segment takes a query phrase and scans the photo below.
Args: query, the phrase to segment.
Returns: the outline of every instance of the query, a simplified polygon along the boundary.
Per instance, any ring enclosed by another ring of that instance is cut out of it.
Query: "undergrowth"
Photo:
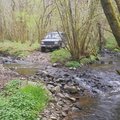
[[[99,60],[98,56],[92,55],[85,57],[81,58],[79,61],[75,61],[71,59],[71,55],[70,54],[67,50],[63,49],[59,49],[61,50],[57,50],[53,52],[52,52],[51,56],[51,60],[53,63],[57,62],[61,63],[67,67],[77,68],[81,66],[82,65],[83,65],[95,62],[98,58]]]
[[[65,49],[61,49],[59,50],[53,51],[51,54],[51,62],[53,63],[58,62],[63,63],[70,59],[71,56],[69,52]]]
[[[47,90],[46,90],[40,85],[34,85],[30,84],[23,86],[21,86],[21,81],[17,80],[13,80],[6,85],[4,89],[1,93],[0,100],[0,120],[37,120],[37,117],[39,113],[40,112],[44,109],[48,102],[50,97]]]
[[[0,42],[0,52],[3,53],[16,56],[20,57],[24,57],[28,55],[33,51],[39,48],[39,44],[37,43],[32,44],[32,45],[31,47],[29,42],[27,42],[23,44],[20,42],[15,42],[14,40],[14,42],[6,40],[2,41],[4,42]]]

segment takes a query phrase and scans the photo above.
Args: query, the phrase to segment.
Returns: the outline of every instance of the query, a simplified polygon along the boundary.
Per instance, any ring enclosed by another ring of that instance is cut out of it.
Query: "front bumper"
[[[61,47],[58,45],[41,45],[41,47],[48,48],[49,49]]]

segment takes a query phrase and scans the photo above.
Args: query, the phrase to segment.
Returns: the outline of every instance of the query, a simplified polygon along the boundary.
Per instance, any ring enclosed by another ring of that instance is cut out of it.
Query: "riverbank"
[[[6,56],[10,55],[11,56],[18,58],[25,57],[32,53],[34,51],[40,48],[38,47],[40,46],[38,42],[37,44],[37,42],[32,44],[30,42],[26,42],[24,43],[13,41],[5,40],[2,42],[0,42],[0,53],[5,55]]]
[[[108,98],[110,97],[114,98],[114,96],[118,95],[119,97],[119,82],[120,78],[116,71],[118,69],[120,69],[120,54],[116,52],[105,51],[102,55],[100,61],[97,62],[91,65],[87,65],[76,69],[67,68],[58,64],[54,65],[50,63],[50,58],[49,53],[34,52],[34,53],[26,57],[24,60],[22,58],[19,62],[13,63],[9,63],[6,64],[10,66],[3,65],[15,71],[21,69],[25,74],[25,70],[31,70],[34,68],[38,68],[32,74],[22,75],[33,81],[39,81],[44,83],[53,96],[53,98],[49,104],[49,105],[40,116],[43,120],[82,120],[83,117],[86,120],[92,120],[100,119],[107,120],[109,115],[109,114],[106,113],[106,117],[102,111],[104,111],[104,107],[108,108],[105,103],[109,104],[109,102]],[[114,108],[116,103],[117,99],[111,100],[110,103],[113,102],[113,106],[111,106],[107,112],[111,114],[112,113],[110,109]],[[108,120],[118,120],[118,118],[114,119],[112,117]],[[98,107],[102,104],[102,108]],[[100,110],[100,112],[96,112],[96,111]],[[93,116],[91,115],[96,114]],[[97,116],[99,116],[99,119],[98,118]]]

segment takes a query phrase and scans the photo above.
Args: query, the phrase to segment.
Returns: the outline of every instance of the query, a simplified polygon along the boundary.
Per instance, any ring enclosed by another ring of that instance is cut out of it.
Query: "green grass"
[[[53,63],[58,62],[63,63],[70,59],[71,56],[69,52],[65,49],[61,49],[59,50],[53,51],[51,54],[51,62]]]
[[[80,63],[76,61],[70,61],[66,62],[65,66],[68,67],[76,68],[80,67]]]
[[[23,44],[20,42],[15,42],[14,40],[14,42],[6,40],[2,41],[4,42],[0,42],[0,52],[7,54],[8,54],[20,57],[24,57],[31,53],[33,51],[39,48],[40,45],[38,43],[34,43],[31,47],[30,45],[30,42],[23,43]]]
[[[29,84],[27,85],[21,86],[21,81],[17,80],[14,80],[9,83],[8,83],[2,92],[0,98],[0,120],[37,120],[37,117],[39,113],[40,112],[45,108],[50,98],[49,92],[44,88],[43,87],[43,86],[38,84],[38,85]]]
[[[118,46],[114,36],[113,35],[109,33],[109,35],[107,32],[106,37],[106,47],[105,45],[106,48],[114,51],[115,49],[115,51],[119,51],[120,49],[119,47],[118,49]]]
[[[51,60],[53,63],[57,62],[61,63],[67,67],[71,67],[76,68],[80,67],[81,65],[88,64],[97,60],[95,59],[98,59],[98,56],[90,55],[89,57],[85,57],[81,59],[79,60],[81,61],[77,61],[71,60],[71,56],[69,52],[68,51],[64,49],[59,49],[61,50],[57,50],[51,53]]]

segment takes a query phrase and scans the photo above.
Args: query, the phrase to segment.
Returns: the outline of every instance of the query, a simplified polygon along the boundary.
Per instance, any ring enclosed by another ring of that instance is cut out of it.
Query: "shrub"
[[[28,85],[22,86],[20,87],[19,83],[21,82],[18,80],[14,80],[7,84],[7,85],[1,95],[0,100],[0,120],[37,120],[37,116],[39,112],[43,110],[45,106],[46,106],[49,99],[48,91],[46,91],[42,86],[32,85]],[[10,94],[5,94],[8,93],[10,92]],[[11,92],[12,92],[14,93],[11,94]]]
[[[76,61],[69,61],[64,65],[67,67],[73,67],[77,68],[80,67],[80,63]]]
[[[89,57],[85,57],[80,60],[80,64],[88,64],[97,60],[99,58],[97,56],[91,55]]]
[[[69,52],[65,49],[61,49],[59,50],[53,51],[51,55],[51,60],[53,63],[58,62],[59,62],[63,63],[69,59],[71,58],[69,57],[71,57]]]

